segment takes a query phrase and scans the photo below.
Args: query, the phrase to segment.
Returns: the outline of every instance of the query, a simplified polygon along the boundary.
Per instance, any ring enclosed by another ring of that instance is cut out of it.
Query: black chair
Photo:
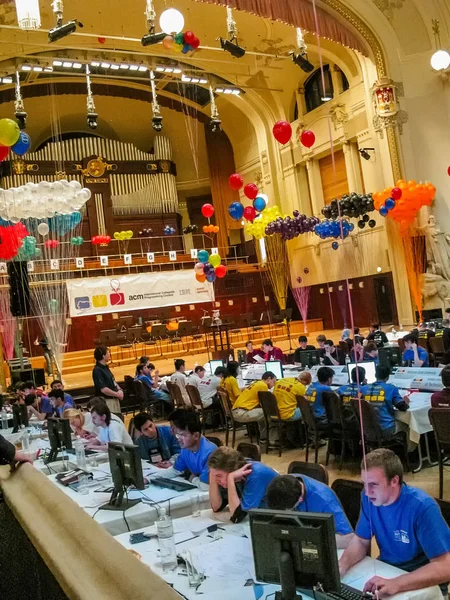
[[[345,456],[346,449],[350,446],[353,457],[355,454],[355,448],[361,440],[361,436],[356,418],[352,422],[347,420],[348,416],[344,412],[344,408],[342,400],[335,392],[322,392],[322,401],[328,420],[328,442],[326,460],[326,464],[328,467],[330,454],[336,455],[336,448],[340,448],[340,457],[339,470],[341,470]]]
[[[217,446],[218,447],[224,446],[220,438],[212,436],[205,436],[207,440],[211,442]]]
[[[266,425],[267,432],[266,449],[266,455],[269,451],[270,444],[269,437],[270,426],[275,427],[276,425],[278,433],[278,449],[279,457],[282,457],[282,450],[283,434],[282,421],[279,413],[278,406],[275,396],[271,392],[265,391],[260,391],[258,395],[259,402],[262,408]]]
[[[389,437],[385,437],[379,424],[377,409],[364,399],[355,399],[351,398],[351,403],[360,422],[362,421],[364,441],[369,450],[380,448],[388,448],[394,451],[399,450],[405,461],[407,467],[407,471],[410,471],[410,466],[408,452],[408,436],[406,431],[402,431],[395,433]]]
[[[221,405],[224,414],[225,422],[225,445],[228,446],[229,436],[229,432],[231,428],[232,432],[232,442],[231,447],[234,448],[236,435],[236,429],[240,424],[235,421],[233,416],[231,402],[228,394],[226,390],[220,387],[217,392]]]
[[[429,419],[434,431],[438,453],[439,475],[439,498],[443,499],[443,478],[444,466],[449,465],[450,463],[450,408],[431,408],[428,413]]]
[[[439,506],[443,517],[449,527],[450,527],[450,502],[445,501],[441,499],[436,499],[436,503],[437,502]]]
[[[337,479],[332,483],[331,488],[335,493],[338,498],[351,525],[354,530],[359,519],[361,504],[361,494],[364,488],[363,484],[359,481],[343,479]]]
[[[289,474],[302,474],[328,485],[328,481],[329,481],[327,469],[322,465],[318,463],[311,463],[299,461],[294,461],[289,464],[287,472]]]
[[[128,427],[128,433],[134,442],[135,441],[135,437],[136,429],[134,423],[134,417],[132,417],[129,422]]]
[[[443,357],[445,353],[445,349],[443,341],[443,337],[431,337],[429,340],[430,346],[433,353],[435,357],[437,362],[439,362]]]
[[[325,432],[328,426],[324,425],[318,424],[315,418],[312,410],[311,403],[302,396],[296,396],[299,407],[302,415],[302,419],[305,426],[306,450],[305,460],[308,462],[309,455],[310,435],[313,440],[315,448],[315,463],[318,463],[318,453],[321,439],[321,435]]]
[[[211,417],[214,428],[215,417],[218,416],[222,426],[225,426],[223,412],[220,404],[214,403],[211,406],[204,408],[198,388],[196,386],[188,384],[186,387],[187,392],[193,408],[201,415],[202,427],[203,434],[206,426],[207,417]]]
[[[259,445],[246,442],[240,442],[237,447],[237,451],[241,453],[246,458],[254,461],[261,462],[261,451]]]

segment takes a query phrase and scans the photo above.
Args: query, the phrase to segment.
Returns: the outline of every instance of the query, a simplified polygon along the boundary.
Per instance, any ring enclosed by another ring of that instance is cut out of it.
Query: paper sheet
[[[209,544],[207,553],[202,547],[196,547],[190,548],[191,555],[194,566],[204,572],[207,577],[211,577],[242,582],[251,579],[256,579],[252,552],[251,542],[248,538],[225,537]]]

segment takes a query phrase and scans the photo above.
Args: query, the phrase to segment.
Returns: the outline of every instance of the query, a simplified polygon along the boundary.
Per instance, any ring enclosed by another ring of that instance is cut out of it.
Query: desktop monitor
[[[380,365],[389,367],[391,369],[395,367],[402,366],[402,354],[401,349],[397,346],[391,346],[393,347],[381,348],[378,351],[379,363]]]
[[[123,499],[127,492],[127,488],[132,485],[139,490],[143,490],[145,487],[142,467],[142,463],[138,446],[132,445],[128,445],[117,442],[109,442],[108,449],[109,461],[114,488],[108,504],[100,507],[105,510],[125,510],[137,504],[141,500],[133,500]]]
[[[361,367],[365,369],[365,377],[368,384],[375,383],[376,381],[376,365],[375,361],[366,361],[368,362],[357,363],[359,364],[351,363],[347,364],[348,375],[349,379],[349,383],[352,383],[351,372],[356,366]]]
[[[237,351],[238,361],[239,365],[246,364],[247,362],[246,351],[244,350],[239,350]]]
[[[223,360],[211,360],[210,363],[211,374],[214,375],[216,368],[225,366]]]
[[[296,588],[311,589],[320,584],[325,592],[338,592],[341,588],[336,546],[334,518],[332,514],[305,513],[294,511],[281,512],[273,510],[256,509],[249,512],[251,537],[256,577],[260,581],[276,584],[281,584],[282,590],[275,595],[275,600],[294,600],[301,597],[296,594]]]
[[[284,377],[282,363],[279,361],[269,361],[265,363],[265,371],[268,372],[268,371],[273,372],[278,380],[283,378]]]
[[[23,427],[28,427],[29,423],[28,414],[28,407],[24,404],[13,404],[12,408],[13,416],[13,429],[12,433],[16,433]]]
[[[320,350],[305,350],[300,352],[300,360],[302,367],[306,368],[310,368],[320,365]]]
[[[51,449],[47,461],[47,463],[55,461],[57,459],[58,451],[63,448],[68,450],[72,449],[72,433],[69,419],[51,417],[47,419],[48,431],[48,435]]]

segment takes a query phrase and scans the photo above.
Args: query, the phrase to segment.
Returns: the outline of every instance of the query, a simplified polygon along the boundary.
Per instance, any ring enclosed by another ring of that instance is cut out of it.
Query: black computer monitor
[[[28,414],[28,407],[24,404],[13,404],[12,408],[13,414],[13,433],[17,433],[22,427],[28,427],[29,423]]]
[[[246,352],[245,350],[239,350],[237,352],[239,366],[247,363]]]
[[[108,504],[102,506],[101,508],[105,510],[127,510],[141,501],[139,500],[124,500],[124,496],[127,492],[127,488],[132,485],[137,489],[142,491],[145,487],[143,475],[142,463],[138,446],[109,441],[108,448],[109,461],[114,488]]]
[[[256,576],[259,581],[281,585],[282,590],[275,595],[275,600],[294,600],[301,597],[296,593],[297,588],[311,589],[319,584],[325,592],[338,592],[341,588],[336,546],[334,518],[332,514],[306,513],[294,511],[281,512],[272,510],[257,509],[249,511],[251,536]]]
[[[51,449],[48,457],[46,460],[47,463],[56,461],[59,450],[64,448],[69,450],[72,449],[72,431],[70,425],[70,419],[66,419],[51,417],[47,419],[48,431],[48,435]]]
[[[307,368],[312,368],[313,366],[320,365],[320,354],[321,356],[320,350],[305,350],[300,352],[300,360],[302,367]]]
[[[379,348],[378,352],[379,364],[381,366],[386,366],[391,370],[395,367],[402,366],[402,354],[401,349],[397,346],[391,346],[393,347]]]
[[[32,381],[35,385],[35,387],[44,386],[46,385],[46,381],[45,370],[42,368],[35,369],[29,368],[31,369],[15,370],[11,371],[11,375],[12,383],[14,384],[18,382],[27,382]]]

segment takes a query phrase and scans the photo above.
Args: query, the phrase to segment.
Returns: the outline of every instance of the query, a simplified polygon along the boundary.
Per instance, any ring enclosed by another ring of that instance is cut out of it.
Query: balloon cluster
[[[196,279],[202,283],[205,281],[214,282],[216,278],[223,278],[226,274],[227,270],[226,266],[221,264],[221,258],[219,254],[209,254],[207,250],[200,250],[197,256],[199,261],[194,268]]]
[[[98,235],[92,237],[91,242],[94,245],[106,245],[110,243],[112,238],[108,235]]]
[[[327,219],[335,219],[342,217],[357,218],[375,210],[372,194],[360,194],[353,192],[353,193],[343,195],[341,199],[332,201],[331,203],[322,208],[322,214]]]
[[[80,212],[76,211],[70,214],[58,214],[53,217],[49,220],[49,230],[56,233],[61,236],[65,235],[69,231],[75,228],[82,220],[82,216]]]
[[[300,214],[298,210],[293,212],[293,217],[287,216],[283,218],[280,215],[276,220],[271,222],[266,226],[265,231],[266,235],[280,234],[282,238],[285,241],[293,239],[304,233],[311,233],[320,221],[316,216],[308,217],[304,214]]]
[[[383,217],[389,216],[395,221],[404,229],[408,228],[413,222],[418,212],[422,206],[431,206],[435,196],[436,188],[430,183],[418,184],[413,180],[407,182],[403,180],[399,180],[394,188],[387,188],[381,192],[374,193],[373,198],[375,207]]]
[[[0,188],[0,218],[16,223],[23,218],[53,218],[57,213],[62,215],[71,214],[75,211],[79,211],[90,198],[91,194],[90,190],[82,187],[80,183],[76,180],[69,182],[65,180],[50,182],[42,181],[37,184],[31,182],[19,187],[5,190]]]
[[[162,43],[165,48],[169,50],[172,50],[186,54],[191,51],[198,49],[200,42],[199,38],[191,31],[187,31],[184,33],[180,32],[174,36],[168,35],[163,39]]]
[[[283,145],[290,141],[292,134],[292,128],[289,122],[283,121],[278,121],[273,127],[273,135],[278,142]]]
[[[0,162],[6,159],[10,149],[16,154],[20,156],[24,155],[29,149],[31,144],[31,140],[27,133],[21,131],[16,121],[6,118],[0,119]]]
[[[194,233],[198,230],[198,226],[194,224],[190,225],[189,225],[183,228],[183,234],[187,234]]]
[[[116,231],[113,235],[115,239],[119,241],[123,241],[131,239],[133,237],[133,233],[130,229],[126,231],[119,231],[121,232]]]
[[[211,233],[215,234],[219,232],[219,226],[213,225],[209,224],[211,225],[206,225],[202,227],[203,232],[206,233]]]
[[[18,224],[9,225],[5,227],[0,227],[0,259],[9,260],[15,257],[18,253],[19,249],[22,245],[23,241],[29,234],[25,226],[21,223],[16,223]]]
[[[50,239],[45,241],[45,247],[49,249],[56,248],[59,246],[59,241],[54,239]]]
[[[40,257],[42,253],[40,249],[36,245],[36,238],[33,236],[26,236],[23,241],[23,243],[18,252],[16,258],[18,260],[27,261]]]
[[[82,245],[84,241],[83,237],[79,236],[77,236],[71,238],[71,244],[74,246],[80,246]]]
[[[143,229],[138,232],[138,236],[141,237],[151,237],[153,234],[153,230],[150,228],[146,228],[148,229]]]
[[[166,225],[163,231],[164,235],[172,235],[176,233],[176,229],[172,226],[168,225]]]
[[[314,230],[315,234],[321,238],[321,239],[332,238],[336,239],[342,237],[347,238],[350,232],[354,230],[354,224],[350,222],[346,219],[330,220],[325,219],[317,224]]]
[[[252,235],[255,239],[261,239],[266,236],[266,232],[265,232],[267,225],[273,221],[275,221],[278,217],[282,217],[279,207],[277,205],[266,208],[250,225],[246,227],[247,234]],[[251,206],[246,208],[252,208]]]

